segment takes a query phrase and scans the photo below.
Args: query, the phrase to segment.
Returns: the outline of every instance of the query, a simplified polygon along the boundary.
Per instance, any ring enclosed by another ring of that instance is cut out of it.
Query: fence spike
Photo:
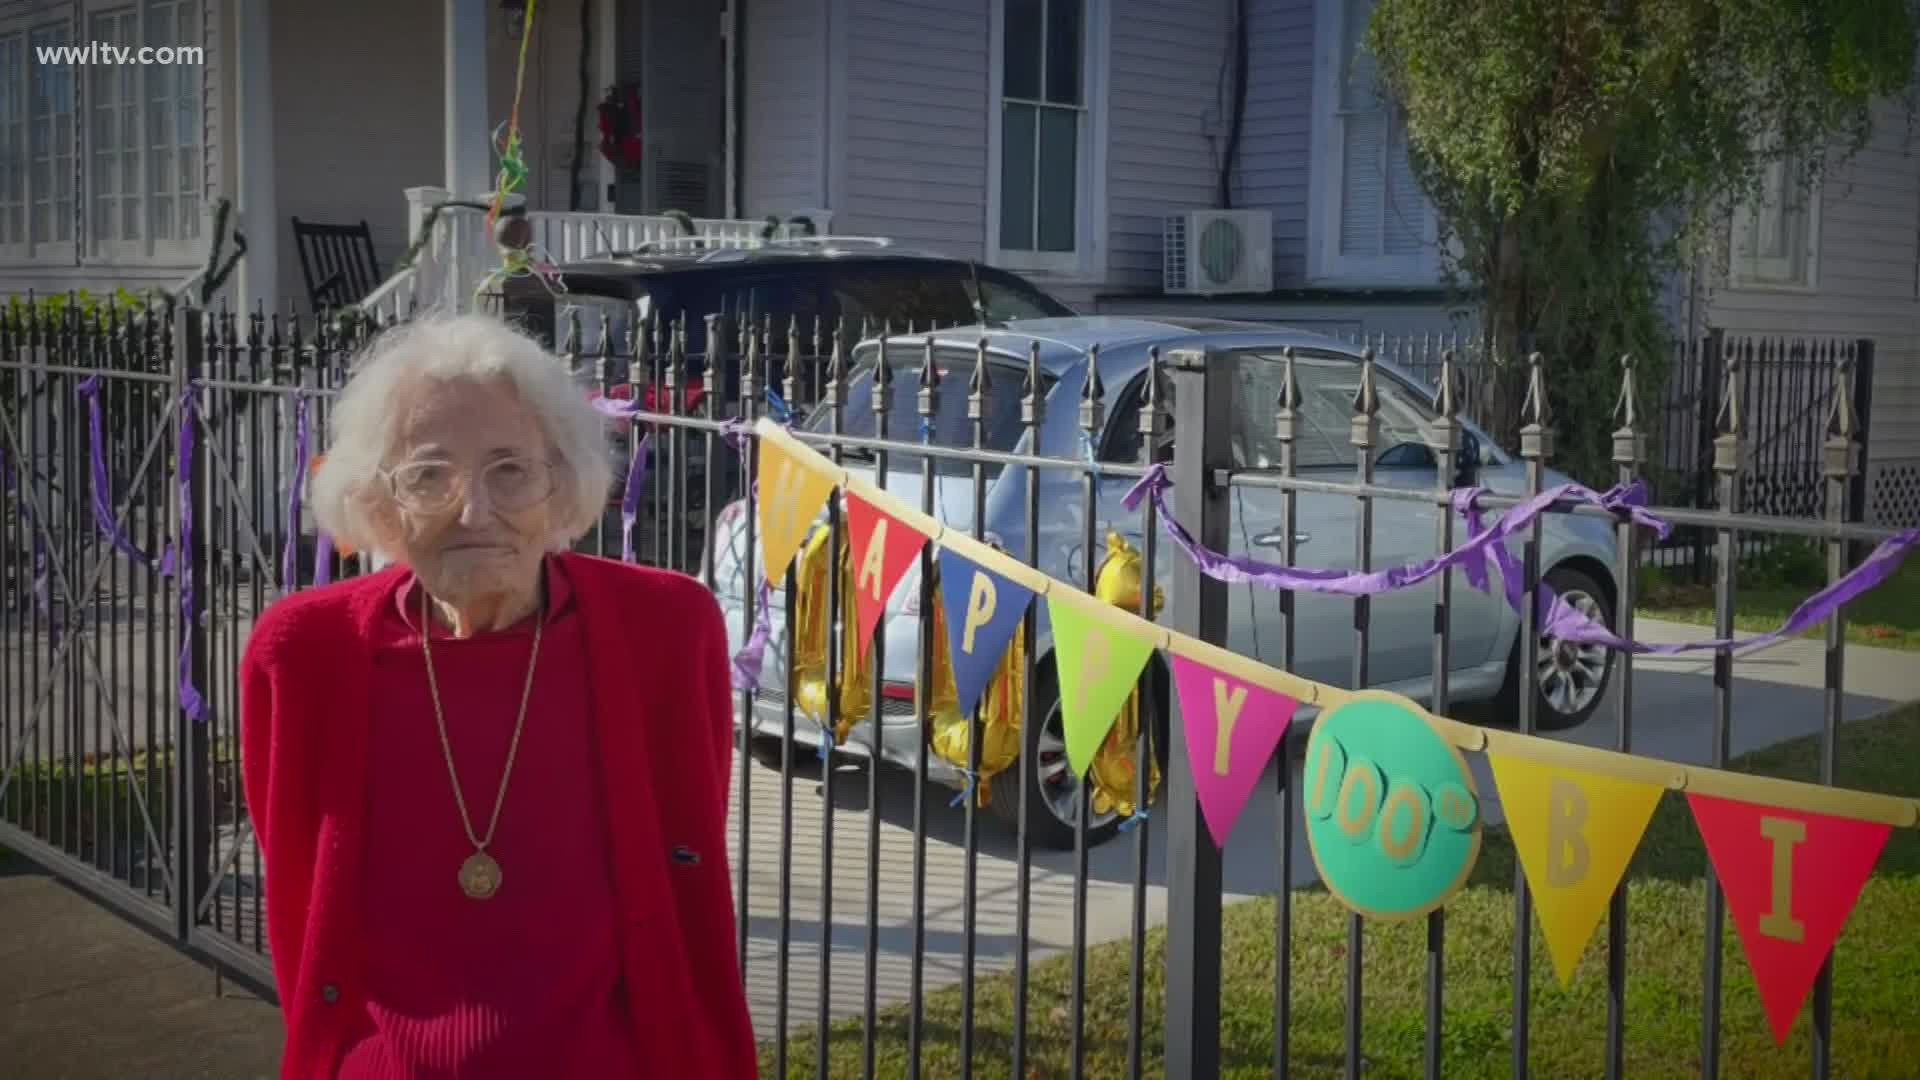
[[[1276,436],[1282,443],[1291,443],[1296,437],[1296,433],[1301,396],[1297,380],[1295,366],[1296,355],[1294,346],[1288,346],[1283,349],[1282,381],[1280,392],[1276,402]]]
[[[782,394],[790,408],[797,409],[800,398],[799,374],[802,354],[802,338],[797,316],[790,317]]]
[[[1147,462],[1151,463],[1155,442],[1163,430],[1161,419],[1162,380],[1164,376],[1159,346],[1155,345],[1148,349],[1146,379],[1138,426]]]
[[[919,376],[919,389],[917,393],[917,410],[922,422],[923,431],[931,423],[931,419],[936,411],[937,395],[941,379],[935,360],[935,353],[932,337],[927,337],[923,343],[923,358]]]
[[[872,407],[875,416],[874,429],[876,434],[883,438],[887,437],[886,414],[890,411],[893,376],[892,368],[887,353],[887,341],[883,338],[879,343],[871,389]],[[845,378],[846,360],[846,348],[842,332],[837,328],[835,334],[831,361],[832,375],[830,382],[837,382]]]
[[[1621,356],[1622,377],[1620,394],[1614,411],[1619,426],[1613,434],[1613,462],[1625,470],[1637,470],[1644,462],[1646,457],[1647,437],[1638,430],[1636,369],[1637,363],[1632,353],[1626,353]]]
[[[1022,423],[1029,428],[1037,427],[1043,420],[1045,412],[1044,398],[1041,393],[1040,344],[1036,341],[1029,342],[1027,370],[1023,386],[1022,411]]]
[[[1079,406],[1079,423],[1083,433],[1089,437],[1102,427],[1104,387],[1099,374],[1099,346],[1096,342],[1088,348],[1086,374],[1083,384],[1081,400]]]
[[[1544,372],[1544,356],[1538,349],[1528,353],[1528,386],[1521,410],[1523,425],[1520,432],[1522,459],[1543,460],[1552,456],[1554,435],[1551,425],[1551,413]]]

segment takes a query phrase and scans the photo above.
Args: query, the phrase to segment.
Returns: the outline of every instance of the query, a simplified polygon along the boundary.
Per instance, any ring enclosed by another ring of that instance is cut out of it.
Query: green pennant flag
[[[1123,627],[1118,617],[1120,611],[1088,595],[1057,586],[1047,592],[1068,761],[1076,775],[1084,776],[1124,702],[1136,687],[1140,674],[1154,648],[1153,642]]]

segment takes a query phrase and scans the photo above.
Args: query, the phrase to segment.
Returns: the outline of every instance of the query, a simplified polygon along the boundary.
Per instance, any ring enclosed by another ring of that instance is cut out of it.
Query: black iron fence
[[[683,328],[658,326],[566,356],[584,390],[636,404],[612,436],[623,467],[643,455],[644,496],[632,510],[633,557],[700,575],[722,601],[739,644],[764,620],[771,644],[759,680],[741,687],[733,851],[739,938],[757,1027],[774,1074],[1213,1075],[1220,1065],[1224,857],[1201,820],[1168,669],[1156,653],[1088,780],[1069,770],[1056,659],[1031,606],[981,713],[962,717],[937,691],[949,678],[930,550],[864,659],[844,636],[846,507],[830,498],[823,532],[770,593],[754,588],[753,443],[740,429],[764,417],[933,518],[1109,603],[1333,687],[1395,687],[1443,714],[1476,700],[1525,734],[1581,722],[1611,725],[1615,748],[1634,746],[1633,657],[1605,652],[1599,682],[1563,695],[1531,674],[1560,643],[1542,637],[1530,602],[1505,634],[1472,623],[1484,595],[1440,574],[1432,583],[1366,597],[1231,589],[1170,552],[1152,499],[1129,511],[1123,496],[1156,463],[1172,464],[1174,516],[1203,544],[1284,565],[1379,569],[1419,552],[1443,555],[1463,539],[1448,506],[1461,484],[1496,488],[1481,505],[1510,509],[1543,489],[1553,441],[1537,412],[1520,445],[1464,462],[1456,393],[1431,406],[1360,357],[1246,350],[1062,356],[1037,341],[986,347],[976,330],[865,341],[714,324],[705,355],[688,352]],[[369,569],[365,554],[326,550],[290,496],[323,447],[328,403],[375,324],[350,329],[184,311],[145,322],[0,321],[0,615],[0,840],[232,972],[270,989],[260,865],[240,788],[236,665],[253,617],[285,591]],[[1845,545],[1891,534],[1845,523],[1859,467],[1852,356],[1831,364],[1836,406],[1819,426],[1818,516],[1762,517],[1742,512],[1757,489],[1747,483],[1745,357],[1726,352],[1727,407],[1712,410],[1716,509],[1657,511],[1715,538],[1719,634],[1732,632],[1735,547],[1748,534],[1794,535],[1825,544],[1833,577],[1846,571]],[[1585,583],[1600,621],[1627,638],[1646,539],[1616,511],[1562,504],[1512,544],[1526,591]],[[1302,722],[1254,797],[1277,824],[1266,849],[1233,848],[1277,883],[1271,1048],[1275,1076],[1297,1065],[1292,888],[1312,878],[1300,861]],[[1609,920],[1607,1028],[1593,1033],[1595,1067],[1617,1077],[1625,1062],[1623,890]],[[1429,916],[1426,1075],[1487,1064],[1448,1059],[1444,910]],[[1354,915],[1346,938],[1345,1071],[1358,1076],[1364,1057],[1364,920]],[[1126,940],[1126,1016],[1089,1017],[1090,943]],[[1516,933],[1511,1041],[1515,1075],[1526,1072],[1532,942]],[[1844,669],[1838,620],[1828,624],[1823,773],[1830,783]],[[1715,653],[1711,766],[1726,763],[1734,712],[1729,653]],[[1623,485],[1647,475],[1646,411],[1622,410],[1615,455]],[[1701,1071],[1715,1076],[1719,1051],[1720,949],[1707,949]],[[628,538],[617,490],[586,550],[618,556]],[[1817,1075],[1827,1068],[1832,1003],[1827,973],[1813,998]],[[1057,952],[1072,956],[1064,988],[1039,1007],[1034,965]],[[1600,520],[1602,550],[1574,552],[1565,522]],[[1718,943],[1726,906],[1710,885],[1707,940]],[[930,1014],[931,994],[957,985],[958,1013]],[[1525,880],[1516,873],[1516,926],[1532,919]],[[1326,401],[1350,401],[1329,430]],[[1148,946],[1165,904],[1164,947]],[[1013,741],[996,743],[995,707]]]

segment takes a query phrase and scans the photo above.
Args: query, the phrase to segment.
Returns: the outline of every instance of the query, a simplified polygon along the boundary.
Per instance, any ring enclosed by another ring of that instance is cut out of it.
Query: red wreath
[[[599,149],[603,156],[618,168],[630,170],[639,168],[642,158],[641,109],[638,89],[629,84],[625,87],[610,87],[598,108],[598,124],[601,135]]]

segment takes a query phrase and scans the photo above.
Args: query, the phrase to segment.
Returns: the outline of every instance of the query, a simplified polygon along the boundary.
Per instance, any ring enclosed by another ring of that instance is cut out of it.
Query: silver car
[[[990,355],[985,434],[989,450],[1083,459],[1088,452],[1077,423],[1089,349],[1097,343],[1106,414],[1093,451],[1101,462],[1144,464],[1139,414],[1150,348],[1232,350],[1240,355],[1232,445],[1236,466],[1252,470],[1279,468],[1274,406],[1280,395],[1282,349],[1293,347],[1303,415],[1295,447],[1301,477],[1349,482],[1358,466],[1348,432],[1361,357],[1355,348],[1319,335],[1257,324],[1128,317],[1086,317],[1034,320],[933,332],[935,363],[943,373],[928,439],[942,446],[971,446],[966,389],[983,339]],[[1583,722],[1598,704],[1613,665],[1606,649],[1541,640],[1535,672],[1520,672],[1519,617],[1504,600],[1497,575],[1485,593],[1457,578],[1452,593],[1450,697],[1456,702],[1491,701],[1503,716],[1517,713],[1520,685],[1535,693],[1537,727],[1560,730]],[[1045,604],[1038,611],[1036,703],[1046,722],[1025,732],[1024,752],[1036,756],[1029,833],[1044,845],[1071,847],[1080,782],[1067,766]],[[1424,702],[1431,693],[1434,589],[1430,584],[1374,596],[1369,623],[1369,682]],[[1611,527],[1603,519],[1549,514],[1542,521],[1541,569],[1547,584],[1589,616],[1610,626],[1616,590]],[[1436,489],[1435,461],[1424,440],[1435,413],[1432,388],[1384,361],[1375,365],[1380,428],[1375,482],[1428,491]],[[923,737],[912,701],[920,634],[918,568],[898,585],[881,626],[885,645],[880,745],[884,760],[912,769]],[[886,436],[902,446],[889,452],[886,490],[917,510],[924,505],[917,400],[927,335],[891,337],[886,354],[895,374]],[[1078,470],[1051,468],[1040,472],[1039,565],[1051,577],[1076,584],[1086,581],[1083,479]],[[1351,682],[1354,640],[1352,599],[1299,592],[1293,671],[1339,687]],[[1297,496],[1296,565],[1323,568],[1352,567],[1358,506],[1351,496],[1302,492]],[[750,634],[742,604],[760,555],[745,549],[746,504],[736,500],[715,521],[712,571],[735,650]],[[1417,562],[1437,555],[1436,504],[1376,499],[1372,534],[1374,569]],[[1280,594],[1244,583],[1230,587],[1229,647],[1281,667]],[[988,540],[1024,557],[1026,491],[1036,469],[988,466],[984,527]],[[1231,553],[1280,560],[1281,493],[1269,488],[1234,488]],[[786,726],[783,594],[775,589],[770,614],[773,629],[752,724],[757,746],[776,754]],[[1468,424],[1462,480],[1508,495],[1524,493],[1523,463]],[[972,530],[973,465],[936,457],[935,513],[949,529]],[[1141,549],[1142,515],[1121,505],[1135,478],[1107,473],[1097,481],[1096,542],[1113,529]],[[856,350],[843,431],[873,437],[872,372],[879,342],[867,341]],[[1037,448],[1028,445],[1020,410],[1030,346],[1038,343],[1046,406]],[[1170,679],[1158,655],[1149,666],[1143,700],[1164,762]],[[834,753],[867,757],[872,723],[868,712]],[[1155,582],[1170,592],[1172,559],[1183,557],[1164,536],[1156,542]],[[818,752],[822,728],[797,710],[793,737],[808,752]],[[998,780],[991,808],[1011,824],[1020,801],[1011,786]],[[930,753],[929,776],[950,787],[963,787],[963,772]],[[1122,822],[1111,811],[1088,819],[1089,841],[1108,839]],[[849,450],[846,467],[874,480],[873,460]],[[802,423],[807,430],[828,431],[830,419],[822,409]],[[1549,470],[1548,487],[1568,480]]]

